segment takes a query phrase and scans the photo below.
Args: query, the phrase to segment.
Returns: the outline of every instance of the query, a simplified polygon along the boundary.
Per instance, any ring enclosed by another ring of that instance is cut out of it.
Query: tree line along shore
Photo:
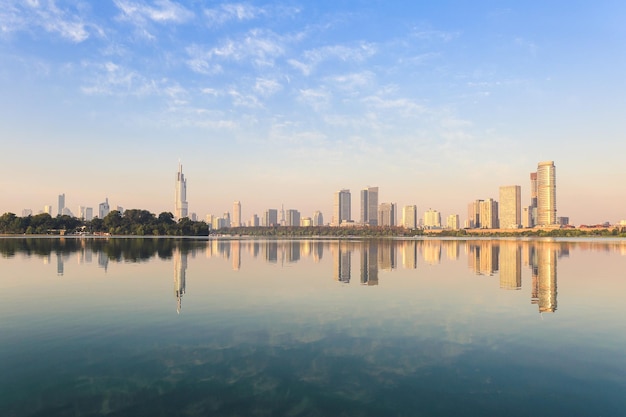
[[[350,227],[316,226],[305,227],[289,226],[255,227],[230,227],[212,230],[205,221],[193,221],[186,217],[176,221],[172,213],[164,212],[156,215],[146,210],[130,209],[121,213],[115,209],[102,219],[96,218],[88,221],[65,215],[54,217],[46,213],[21,217],[11,213],[6,213],[0,216],[0,235],[89,235],[148,236],[207,236],[211,235],[265,237],[305,237],[310,236],[333,237],[406,237],[423,236],[446,237],[626,237],[626,226],[601,226],[573,228],[494,229],[408,229],[398,226],[354,226]]]

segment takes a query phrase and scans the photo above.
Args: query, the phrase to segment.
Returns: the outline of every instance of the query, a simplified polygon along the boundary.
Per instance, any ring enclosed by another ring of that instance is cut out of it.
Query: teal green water
[[[0,241],[0,416],[470,416],[626,416],[626,241],[460,240],[300,241],[129,239],[6,239]]]

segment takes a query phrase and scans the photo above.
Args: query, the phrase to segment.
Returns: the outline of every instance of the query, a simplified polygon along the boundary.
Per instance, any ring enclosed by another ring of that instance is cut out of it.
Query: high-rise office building
[[[346,189],[341,190],[336,192],[334,197],[333,216],[332,224],[338,227],[341,223],[351,221],[351,197],[350,190]]]
[[[397,207],[396,203],[380,203],[378,211],[378,226],[396,226],[396,215]]]
[[[264,216],[264,222],[263,226],[270,227],[278,226],[278,210],[276,209],[269,209],[265,211]]]
[[[440,228],[441,226],[441,214],[436,210],[430,209],[424,213],[424,227],[427,228]]]
[[[530,191],[531,197],[530,208],[529,213],[531,217],[531,220],[528,227],[532,227],[537,225],[537,208],[538,200],[537,177],[537,172],[531,172],[530,175]]]
[[[286,218],[285,222],[286,226],[300,226],[300,212],[294,209],[290,209],[286,211]]]
[[[241,227],[243,226],[241,220],[241,205],[240,201],[235,201],[233,204],[233,212],[232,227]]]
[[[176,219],[180,219],[188,216],[188,203],[186,199],[186,179],[182,171],[182,165],[179,161],[179,168],[177,174],[175,190],[175,210],[174,215]]]
[[[378,225],[378,199],[379,191],[378,187],[368,187],[368,188],[361,190],[361,213],[360,222],[365,225],[376,226]]]
[[[498,209],[498,202],[492,199],[488,199],[480,202],[480,227],[488,229],[495,229],[499,228]]]
[[[521,187],[517,185],[513,185],[511,186],[501,186],[499,190],[499,224],[501,229],[513,229],[521,227]]]
[[[60,216],[64,214],[65,202],[65,194],[63,193],[58,196],[58,215]]]
[[[547,161],[538,163],[537,174],[537,225],[543,226],[552,225],[557,224],[557,218],[556,214],[557,210],[556,201],[556,169],[553,161]]]
[[[460,228],[459,219],[459,215],[457,214],[451,214],[447,216],[446,226],[448,229],[457,230]]]
[[[324,225],[323,220],[323,216],[321,212],[319,211],[315,211],[313,216],[312,221],[313,226],[322,226]]]
[[[483,201],[479,199],[472,202],[468,204],[468,213],[467,228],[481,228],[480,210],[480,206]]]
[[[108,200],[108,196],[106,199],[105,197],[105,202],[99,204],[98,217],[103,220],[105,216],[110,213],[110,208]]]
[[[402,218],[402,226],[409,229],[415,229],[417,226],[417,207],[414,205],[408,205],[403,207]]]

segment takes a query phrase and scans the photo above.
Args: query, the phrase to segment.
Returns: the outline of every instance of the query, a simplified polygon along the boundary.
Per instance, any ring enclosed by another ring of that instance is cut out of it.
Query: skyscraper
[[[499,190],[499,220],[500,228],[509,229],[519,228],[521,224],[521,187],[517,185],[510,186],[501,186]]]
[[[232,227],[240,227],[242,226],[241,219],[241,204],[238,200],[233,203],[233,214]]]
[[[537,176],[537,225],[544,226],[557,224],[556,207],[556,169],[553,161],[546,161],[538,163]]]
[[[498,202],[490,198],[484,201],[480,201],[480,227],[488,229],[495,229],[499,228],[498,209]]]
[[[368,188],[361,190],[361,213],[360,222],[367,225],[374,226],[378,226],[378,195],[379,191],[378,187],[368,187]]]
[[[538,202],[537,183],[537,172],[531,172],[530,175],[530,187],[531,199],[530,210],[531,222],[529,223],[529,227],[537,226],[537,206]]]
[[[175,193],[175,210],[174,215],[176,219],[180,219],[188,216],[188,203],[186,199],[186,180],[184,175],[182,171],[182,165],[179,161],[179,167],[176,180]]]
[[[403,207],[402,218],[402,226],[409,229],[415,229],[417,226],[417,207],[414,205],[408,205]]]
[[[60,216],[64,214],[63,212],[65,207],[65,194],[60,194],[58,197],[58,215]]]
[[[323,216],[321,212],[319,211],[315,211],[312,220],[313,226],[323,226]]]
[[[383,226],[396,226],[396,214],[397,208],[395,203],[381,203],[379,207],[378,214],[378,225]]]
[[[424,227],[429,228],[440,228],[441,226],[441,214],[436,210],[430,209],[424,213]]]
[[[333,225],[338,226],[343,222],[351,221],[351,197],[350,190],[346,189],[341,190],[336,192],[334,197],[333,216]]]
[[[99,204],[99,207],[98,216],[101,220],[102,219],[110,212],[110,207],[108,202],[108,198],[105,198],[105,202]]]

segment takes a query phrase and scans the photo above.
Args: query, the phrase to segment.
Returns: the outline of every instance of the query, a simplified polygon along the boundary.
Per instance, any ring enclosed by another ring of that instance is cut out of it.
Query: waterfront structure
[[[465,227],[472,228],[481,228],[480,210],[480,206],[483,200],[479,199],[468,204],[468,219]]]
[[[311,217],[302,217],[300,221],[300,226],[305,227],[309,227],[313,225],[313,222]]]
[[[233,204],[233,216],[232,227],[240,227],[242,226],[241,217],[241,205],[240,201],[235,201]]]
[[[510,186],[501,186],[499,190],[499,224],[501,229],[515,229],[521,227],[521,187],[518,185],[512,185]]]
[[[265,211],[264,216],[264,221],[263,226],[270,227],[278,226],[278,210],[276,209],[269,209]]]
[[[417,226],[417,209],[416,205],[408,205],[403,207],[402,216],[402,226],[409,229],[415,229]]]
[[[315,211],[312,220],[312,225],[315,226],[322,226],[324,225],[323,220],[323,216],[321,212],[322,211]]]
[[[529,227],[534,227],[537,223],[537,213],[538,201],[537,176],[537,172],[531,172],[530,175],[530,188],[531,198],[530,209],[531,221]]]
[[[522,211],[522,223],[521,223],[523,228],[527,228],[532,227],[533,224],[532,219],[532,210],[533,210],[532,206],[527,206],[529,207],[524,207]]]
[[[188,216],[188,203],[186,199],[186,195],[187,187],[186,179],[182,171],[182,165],[179,161],[179,168],[177,173],[175,189],[175,207],[174,216],[177,220]]]
[[[58,215],[60,216],[64,214],[65,204],[65,193],[58,195]]]
[[[346,189],[341,190],[336,192],[334,198],[333,212],[333,216],[332,225],[337,226],[341,225],[342,222],[351,222],[351,197],[350,190]]]
[[[441,214],[436,210],[430,209],[424,213],[424,227],[428,229],[437,228],[441,228]]]
[[[102,219],[110,212],[110,208],[108,200],[108,196],[106,199],[105,197],[105,202],[99,204],[98,212],[98,216],[101,220]]]
[[[480,202],[480,228],[491,229],[495,229],[499,228],[498,211],[498,202],[490,198],[486,200]]]
[[[546,161],[538,163],[537,174],[537,225],[543,226],[554,225],[557,223],[557,218],[556,214],[557,210],[556,201],[556,168],[553,161]]]
[[[231,227],[231,217],[229,212],[224,212],[222,217],[224,220],[224,227]]]
[[[288,209],[286,213],[286,217],[285,222],[286,226],[300,226],[300,220],[301,216],[299,211],[294,209]]]
[[[43,209],[43,213],[48,213],[46,214],[52,215],[52,206],[50,205],[45,205]]]
[[[85,208],[85,213],[84,220],[89,221],[93,220],[93,209],[92,207],[89,207]]]
[[[396,226],[396,215],[397,207],[396,203],[380,203],[378,211],[378,226]]]
[[[369,187],[369,186],[365,189],[361,190],[361,211],[360,222],[365,225],[375,226],[379,225],[378,220],[378,197],[379,191],[378,187]]]
[[[449,229],[455,230],[458,230],[460,227],[459,215],[457,214],[451,214],[447,216],[446,227]]]
[[[257,214],[253,214],[250,220],[250,226],[253,227],[258,227],[259,225],[259,218]]]

